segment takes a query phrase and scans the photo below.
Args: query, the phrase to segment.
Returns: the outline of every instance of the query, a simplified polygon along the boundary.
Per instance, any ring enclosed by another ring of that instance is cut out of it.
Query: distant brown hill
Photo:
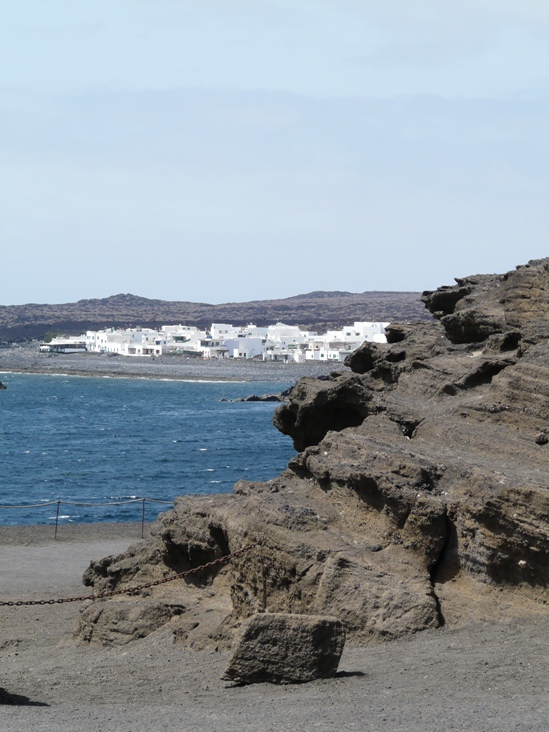
[[[165,324],[187,324],[204,328],[214,322],[226,322],[241,326],[251,322],[262,327],[279,321],[319,332],[340,327],[355,321],[391,321],[430,320],[431,316],[420,301],[420,292],[370,292],[360,293],[317,291],[284,299],[217,304],[154,300],[127,294],[121,294],[101,299],[88,299],[66,304],[28,304],[16,306],[0,306],[0,341],[13,342],[44,338],[46,334],[78,335],[88,330],[95,330],[107,327],[158,327]]]

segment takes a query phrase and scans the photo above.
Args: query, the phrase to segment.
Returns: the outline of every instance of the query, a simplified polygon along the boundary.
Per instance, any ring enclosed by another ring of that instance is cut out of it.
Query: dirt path
[[[476,732],[546,732],[549,726],[549,634],[542,619],[530,618],[505,624],[485,624],[454,630],[447,628],[369,649],[346,648],[337,678],[299,686],[281,687],[265,684],[238,688],[219,680],[228,658],[226,653],[189,651],[173,644],[169,628],[122,648],[104,649],[77,645],[71,634],[78,617],[79,603],[25,608],[0,607],[0,686],[3,690],[0,723],[1,732],[97,732],[159,732],[176,729],[185,732],[279,732],[303,730],[428,731],[472,730]],[[58,542],[52,542],[50,527],[9,527],[0,529],[0,599],[82,595],[81,575],[91,558],[119,551],[140,538],[138,525],[68,526]]]

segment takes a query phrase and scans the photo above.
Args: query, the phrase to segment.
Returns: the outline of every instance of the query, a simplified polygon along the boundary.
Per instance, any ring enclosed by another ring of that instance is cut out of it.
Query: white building
[[[237,331],[232,324],[218,323],[212,323],[210,334],[213,339],[219,339],[221,340],[233,336]]]
[[[315,347],[311,349],[308,349],[305,353],[305,360],[312,361],[330,361],[343,362],[347,356],[355,349],[349,350],[343,350]]]
[[[203,341],[208,338],[207,332],[192,326],[174,325],[176,326],[162,326],[162,332],[167,342],[163,348],[163,353],[176,353],[183,354],[187,353],[191,354],[202,355],[203,351]]]
[[[242,334],[235,337],[225,339],[223,342],[227,349],[230,358],[243,358],[247,359],[257,357],[262,357],[266,341],[261,336],[257,337],[253,337]]]
[[[158,331],[151,329],[143,329],[139,328],[119,330],[112,328],[104,331],[86,331],[86,350],[93,352],[106,353],[128,356],[161,356],[163,347],[166,343],[166,337]]]
[[[333,330],[321,335],[314,332],[303,331],[297,326],[287,325],[281,322],[265,327],[259,327],[252,324],[242,327],[224,323],[213,323],[210,332],[200,330],[196,327],[183,325],[166,325],[157,330],[147,328],[113,329],[87,332],[85,337],[78,339],[87,351],[128,356],[159,356],[165,353],[191,354],[209,358],[261,358],[265,360],[302,362],[306,360],[321,361],[342,361],[365,341],[376,342],[386,342],[384,330],[387,323],[359,322],[338,331]],[[71,339],[53,339],[66,341]]]
[[[73,353],[86,351],[86,339],[82,336],[71,336],[69,337],[56,337],[47,343],[44,342],[40,344],[39,351],[43,353]]]
[[[329,331],[325,334],[312,336],[309,340],[309,346],[305,354],[306,360],[323,361],[333,360],[343,362],[346,357],[366,341],[380,343],[386,343],[385,328],[389,322],[374,322],[358,321],[351,326],[347,326],[338,331]]]

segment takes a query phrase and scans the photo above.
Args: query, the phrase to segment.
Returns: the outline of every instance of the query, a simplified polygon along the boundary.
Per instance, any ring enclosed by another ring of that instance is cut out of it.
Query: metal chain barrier
[[[0,601],[0,606],[16,607],[25,606],[31,606],[50,605],[101,599],[126,594],[133,594],[145,589],[163,584],[192,575],[222,563],[231,561],[234,558],[250,551],[256,547],[261,545],[261,540],[255,543],[247,545],[241,549],[212,561],[191,569],[162,579],[149,582],[130,588],[77,597],[43,600],[13,601]]]
[[[141,516],[141,537],[144,538],[145,510],[145,502],[167,505],[173,505],[175,501],[169,501],[150,498],[146,497],[138,498],[112,502],[91,503],[62,500],[51,501],[38,504],[16,505],[4,505],[0,504],[0,509],[18,509],[39,508],[51,506],[56,506],[54,537],[56,540],[59,523],[59,514],[61,505],[67,505],[79,507],[94,507],[117,506],[138,503],[142,503]]]
[[[18,509],[39,508],[61,504],[74,506],[89,507],[115,506],[141,502],[143,501],[168,505],[173,505],[174,501],[170,501],[155,499],[146,497],[130,499],[120,501],[110,502],[91,503],[75,502],[64,500],[60,500],[45,502],[37,504],[15,505],[8,505],[0,504],[0,509]]]

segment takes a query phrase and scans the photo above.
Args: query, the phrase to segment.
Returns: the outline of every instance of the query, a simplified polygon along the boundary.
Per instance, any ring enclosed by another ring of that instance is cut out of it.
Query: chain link
[[[162,579],[149,582],[133,587],[125,589],[109,591],[101,593],[84,596],[66,598],[43,600],[11,601],[0,601],[0,606],[16,607],[25,606],[33,606],[50,605],[101,599],[126,594],[133,594],[145,589],[163,584],[192,575],[205,570],[222,563],[231,561],[234,558],[247,552],[260,545],[261,541],[248,545],[239,550],[197,567]]]

